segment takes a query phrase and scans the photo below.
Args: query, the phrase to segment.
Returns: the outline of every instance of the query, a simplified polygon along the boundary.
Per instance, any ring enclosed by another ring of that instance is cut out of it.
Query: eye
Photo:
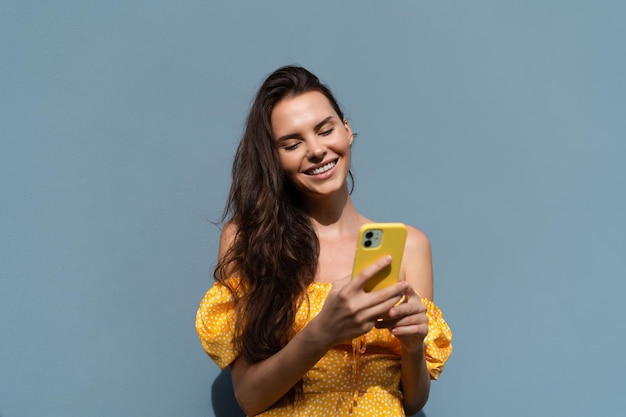
[[[328,136],[334,131],[334,127],[321,131],[320,134],[322,136]]]
[[[300,142],[294,142],[294,143],[282,145],[281,148],[287,151],[291,151],[296,149],[300,144]]]

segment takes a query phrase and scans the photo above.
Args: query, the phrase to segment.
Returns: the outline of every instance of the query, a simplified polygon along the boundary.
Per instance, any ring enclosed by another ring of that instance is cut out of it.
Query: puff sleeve
[[[447,360],[452,352],[452,344],[451,346],[452,335],[451,331],[440,310],[431,300],[422,297],[421,301],[427,307],[428,324],[429,328],[428,333],[424,341],[425,357],[427,365],[431,378],[436,380],[441,373]]]
[[[227,287],[219,283],[215,283],[206,293],[201,302],[196,315],[196,330],[203,348],[215,363],[222,369],[228,366],[240,354],[235,349],[233,342],[234,332],[235,312],[235,308],[232,294]]]

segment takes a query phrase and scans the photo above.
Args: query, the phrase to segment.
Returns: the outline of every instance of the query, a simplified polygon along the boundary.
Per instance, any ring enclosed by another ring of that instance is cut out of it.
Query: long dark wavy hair
[[[270,357],[284,347],[293,336],[296,311],[317,271],[319,251],[319,241],[298,193],[286,179],[280,161],[271,125],[271,112],[282,99],[313,91],[320,92],[327,98],[339,117],[344,121],[344,115],[330,90],[312,73],[302,67],[286,66],[275,70],[261,85],[249,112],[244,133],[237,149],[232,168],[232,183],[223,216],[236,232],[232,244],[218,262],[214,272],[215,279],[229,288],[233,294],[236,306],[235,345],[247,363],[256,363]],[[302,398],[302,380],[285,397],[293,402]],[[232,277],[239,277],[237,286],[228,279]]]

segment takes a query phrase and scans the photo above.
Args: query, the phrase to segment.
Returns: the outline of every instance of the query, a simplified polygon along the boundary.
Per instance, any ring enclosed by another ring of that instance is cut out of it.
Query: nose
[[[326,146],[319,141],[313,140],[308,143],[307,154],[307,158],[314,160],[320,160],[324,158],[327,152]]]

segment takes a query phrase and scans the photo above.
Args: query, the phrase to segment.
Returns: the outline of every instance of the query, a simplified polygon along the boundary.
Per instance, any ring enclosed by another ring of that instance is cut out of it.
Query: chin
[[[337,185],[308,188],[302,191],[305,195],[313,197],[327,197],[344,192],[344,188],[347,189],[347,185],[345,181],[341,184]]]

